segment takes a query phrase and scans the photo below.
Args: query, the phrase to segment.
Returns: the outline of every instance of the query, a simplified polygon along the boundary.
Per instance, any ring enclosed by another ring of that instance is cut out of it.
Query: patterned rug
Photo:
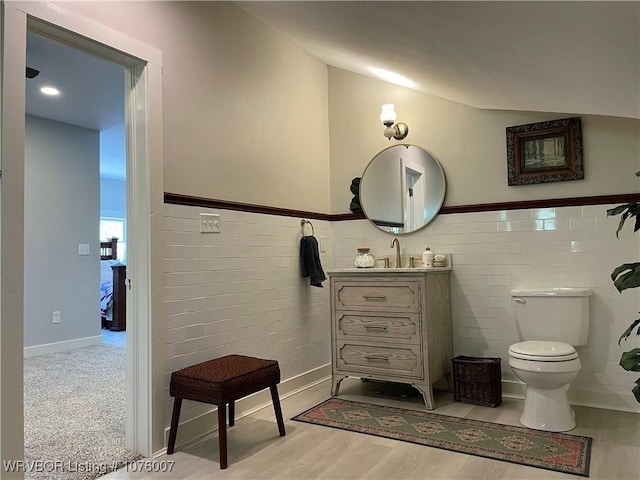
[[[587,437],[535,430],[522,427],[499,424],[418,411],[376,405],[334,398],[332,398],[294,417],[293,420],[389,438],[509,462],[588,477],[592,439]]]

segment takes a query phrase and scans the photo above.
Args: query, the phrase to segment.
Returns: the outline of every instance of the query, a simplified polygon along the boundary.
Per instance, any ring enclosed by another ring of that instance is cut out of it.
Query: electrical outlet
[[[220,214],[208,214],[200,213],[200,233],[220,233]]]
[[[55,324],[59,324],[61,320],[61,312],[59,311],[54,311],[52,315],[52,323]]]
[[[90,245],[88,244],[79,244],[78,247],[78,255],[80,255],[85,256],[90,255]]]

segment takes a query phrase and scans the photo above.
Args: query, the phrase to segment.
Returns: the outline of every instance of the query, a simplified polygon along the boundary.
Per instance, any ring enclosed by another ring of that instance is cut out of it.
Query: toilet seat
[[[518,370],[528,372],[535,372],[541,374],[554,374],[576,372],[581,369],[581,363],[579,358],[561,361],[539,361],[528,359],[521,359],[510,355],[508,361],[509,366],[514,370]]]
[[[574,347],[566,343],[550,341],[525,341],[510,345],[508,352],[511,357],[529,361],[550,362],[564,362],[577,359],[578,355]]]

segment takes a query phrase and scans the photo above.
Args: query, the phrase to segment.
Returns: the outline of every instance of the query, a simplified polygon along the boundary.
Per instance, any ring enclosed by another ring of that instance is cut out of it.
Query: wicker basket
[[[454,384],[454,401],[484,406],[494,407],[498,405],[502,402],[501,374],[500,358],[480,358],[463,356],[459,356],[452,359]]]

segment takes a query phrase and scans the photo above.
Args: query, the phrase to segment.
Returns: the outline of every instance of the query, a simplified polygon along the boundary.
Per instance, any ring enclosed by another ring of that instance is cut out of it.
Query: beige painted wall
[[[161,50],[163,55],[164,184],[167,192],[264,205],[329,213],[329,162],[327,70],[325,66],[230,2],[60,2],[63,8],[79,13]]]
[[[409,124],[409,135],[403,142],[417,145],[431,152],[441,163],[447,178],[447,191],[445,206],[627,193],[637,193],[639,184],[633,173],[640,168],[640,124],[638,120],[600,116],[582,115],[585,180],[513,187],[507,186],[506,149],[505,127],[573,116],[580,114],[496,111],[477,109],[342,70],[329,67],[329,118],[331,145],[331,213],[347,213],[352,195],[349,189],[352,178],[360,176],[374,154],[391,144],[382,134],[384,128],[379,120],[380,104],[395,103],[398,120]]]

